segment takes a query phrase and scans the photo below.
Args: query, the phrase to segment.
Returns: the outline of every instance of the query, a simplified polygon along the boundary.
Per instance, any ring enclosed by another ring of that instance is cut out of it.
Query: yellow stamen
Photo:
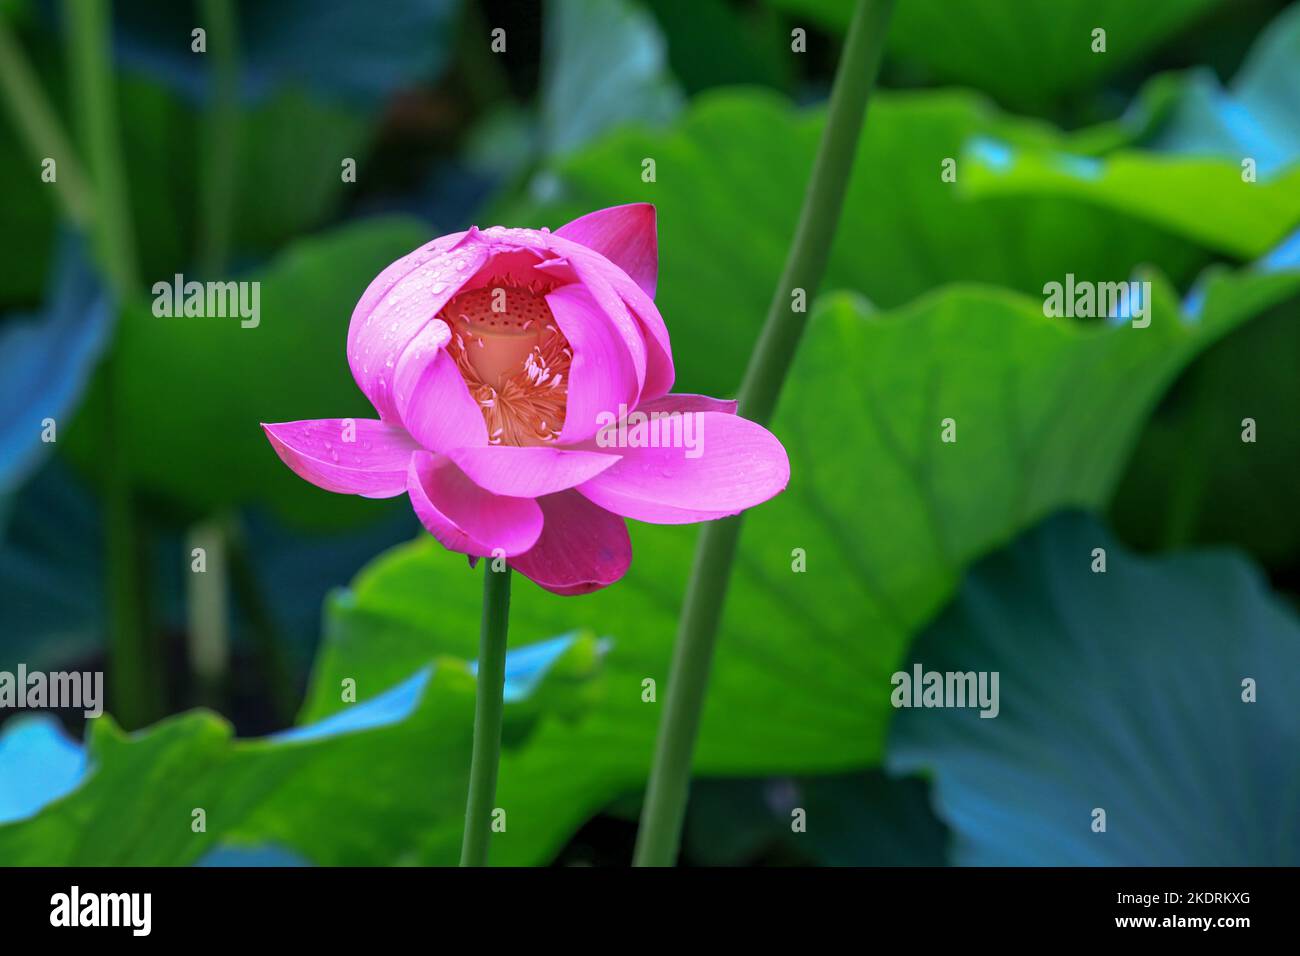
[[[567,384],[572,352],[539,289],[512,287],[486,287],[462,293],[449,301],[440,315],[455,331],[449,349],[483,415],[492,444],[535,445],[556,441],[562,431],[567,401]]]

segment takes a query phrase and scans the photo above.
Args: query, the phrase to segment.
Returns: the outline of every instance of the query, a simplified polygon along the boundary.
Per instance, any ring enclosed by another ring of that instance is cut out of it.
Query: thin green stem
[[[215,277],[226,267],[233,229],[238,152],[239,123],[238,104],[240,66],[236,11],[232,0],[203,0],[201,7],[212,68],[212,96],[204,120],[199,168],[201,201],[199,263],[204,276]]]
[[[112,70],[110,6],[105,0],[65,0],[64,15],[71,57],[74,91],[83,142],[96,198],[95,236],[99,255],[119,300],[129,299],[139,292],[139,275],[117,119],[115,78]]]
[[[492,569],[493,559],[486,559],[479,659],[477,663],[477,685],[473,745],[465,826],[460,866],[485,866],[487,862],[498,771],[502,722],[511,572],[508,566],[499,572]]]
[[[245,527],[237,514],[229,516],[226,534],[230,578],[235,598],[249,627],[256,654],[278,718],[286,723],[291,722],[300,699],[299,690],[290,664],[286,657],[274,611],[264,592],[249,551]]]
[[[815,292],[823,276],[847,186],[866,108],[879,68],[893,0],[858,0],[833,88],[825,126],[796,231],[783,272],[740,388],[738,414],[763,424],[771,418],[806,323],[806,313],[792,311],[792,290]],[[659,734],[634,857],[637,866],[668,866],[676,861],[689,789],[691,763],[705,698],[718,626],[741,528],[740,516],[708,523],[701,531],[682,610]]]
[[[35,162],[42,165],[47,158],[55,161],[53,187],[66,217],[83,229],[89,226],[93,210],[91,188],[56,113],[21,48],[12,35],[4,20],[0,17],[0,88],[8,105],[18,132]]]
[[[187,534],[185,559],[189,564],[186,586],[187,633],[190,669],[195,681],[198,698],[205,706],[218,707],[228,674],[230,654],[228,595],[228,521],[214,519],[192,525]],[[196,550],[202,553],[201,569],[196,568]]]
[[[125,728],[136,728],[162,715],[164,709],[158,657],[149,623],[142,527],[133,497],[120,400],[121,371],[113,357],[106,361],[103,378],[105,402],[101,457],[105,468],[105,527],[107,582],[109,613],[109,681],[113,710]],[[93,223],[96,251],[119,305],[138,295],[140,284],[117,121],[115,80],[111,62],[111,29],[109,5],[103,0],[66,0],[63,11],[81,144],[87,158],[95,198]]]
[[[467,76],[466,92],[475,98],[480,107],[511,102],[512,96],[507,75],[501,63],[501,58],[491,52],[489,47],[490,24],[478,4],[468,3],[463,5],[459,26],[460,37],[456,47],[461,58],[460,68]]]
[[[217,279],[227,266],[232,234],[239,126],[238,103],[239,71],[237,24],[233,0],[201,0],[200,8],[207,39],[207,54],[211,68],[211,97],[202,121],[198,167],[200,202],[199,218],[198,261],[201,275]],[[191,669],[203,701],[215,707],[219,700],[219,691],[225,683],[229,652],[229,617],[228,560],[234,555],[231,539],[232,518],[218,515],[192,527],[191,536],[209,541],[206,573],[190,575],[187,591],[188,630]],[[271,686],[280,706],[285,692],[292,694],[292,686]],[[254,635],[264,635],[255,621]]]

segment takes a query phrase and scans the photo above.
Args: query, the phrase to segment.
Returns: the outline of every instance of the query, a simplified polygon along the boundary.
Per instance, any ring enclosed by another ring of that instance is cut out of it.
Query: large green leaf
[[[971,196],[1007,196],[1069,198],[1132,215],[1189,238],[1217,252],[1243,259],[1259,257],[1279,242],[1300,222],[1300,165],[1293,165],[1273,178],[1245,181],[1239,160],[1176,156],[1124,150],[1104,159],[1078,157],[1056,149],[1015,149],[984,140],[974,142],[963,163]]]
[[[463,801],[467,783],[474,681],[464,668],[443,663],[425,689],[413,713],[384,727],[299,741],[235,740],[229,723],[209,712],[197,711],[173,717],[140,734],[126,735],[107,716],[93,722],[86,752],[91,774],[74,790],[29,819],[0,826],[0,859],[11,865],[181,865],[195,862],[221,841],[241,842],[239,832],[251,827],[259,841],[271,840],[306,851],[313,862],[325,864],[396,862],[415,851],[408,838],[425,805]],[[206,812],[206,832],[192,831],[194,809]]]
[[[1261,178],[1295,161],[1300,154],[1300,112],[1295,108],[1300,95],[1300,5],[1292,5],[1276,17],[1258,38],[1228,91],[1224,89],[1214,71],[1203,67],[1182,76],[1160,78],[1150,85],[1125,121],[1141,135],[1146,144],[1160,151],[1255,159]]]
[[[924,67],[935,79],[973,86],[996,95],[1002,103],[1021,109],[1045,110],[1063,95],[1080,91],[1125,68],[1175,36],[1223,0],[958,0],[898,0],[889,30],[889,50],[894,58]],[[809,17],[833,31],[847,28],[852,4],[843,0],[768,0],[776,6]],[[1093,29],[1106,30],[1105,53],[1093,52]]]
[[[340,699],[341,711],[324,720],[259,740],[235,740],[229,723],[205,710],[182,714],[134,735],[125,735],[108,716],[92,721],[85,753],[54,730],[48,716],[6,727],[0,741],[0,859],[10,865],[176,865],[196,862],[216,846],[271,844],[289,848],[316,864],[389,864],[447,858],[459,844],[459,830],[431,847],[421,832],[428,813],[465,805],[475,685],[472,664],[446,657],[426,660],[417,673],[391,686],[379,687],[358,676],[365,702],[343,704],[340,686],[317,690]],[[506,673],[506,745],[524,740],[542,713],[562,701],[561,719],[574,717],[573,704],[598,687],[601,646],[594,636],[573,633],[508,654]],[[194,809],[203,809],[205,829],[194,831]]]
[[[321,103],[295,91],[285,91],[257,106],[241,112],[237,149],[239,164],[233,221],[235,250],[244,253],[266,253],[330,218],[342,203],[345,190],[357,188],[343,183],[341,162],[348,157],[358,162],[358,178],[368,175],[365,166],[374,130],[374,122],[335,105]]]
[[[1228,94],[1209,70],[1162,75],[1149,82],[1122,120],[1081,131],[1064,144],[1009,145],[982,138],[970,144],[963,163],[966,185],[973,196],[1069,197],[1137,216],[1231,256],[1250,259],[1263,255],[1300,223],[1300,125],[1293,106],[1300,85],[1300,5],[1281,14],[1258,39]]]
[[[1081,147],[1081,137],[1064,137],[1041,125],[1007,120],[969,93],[883,94],[872,104],[828,270],[826,286],[857,289],[882,308],[900,305],[944,282],[969,280],[997,284],[1032,294],[1069,273],[1095,282],[1125,279],[1142,263],[1158,265],[1181,287],[1208,259],[1205,248],[1249,250],[1295,220],[1284,184],[1254,186],[1253,195],[1216,165],[1166,157],[1141,165],[1145,178],[1128,180],[1135,194],[1160,194],[1171,175],[1196,194],[1199,217],[1158,215],[1161,209],[1090,195],[969,195],[964,147],[980,137],[1029,151],[1055,154]],[[658,206],[661,262],[658,302],[673,333],[679,389],[724,394],[734,391],[779,274],[823,121],[821,110],[797,111],[775,94],[736,91],[701,96],[668,134],[635,129],[619,131],[557,166],[550,182],[554,198],[506,202],[491,212],[494,222],[554,227],[593,208],[638,200],[652,201]],[[940,166],[947,157],[958,160],[957,183],[943,182]],[[656,160],[656,182],[641,182],[644,158]],[[1127,153],[1114,161],[1121,165],[1134,159]]]
[[[235,740],[229,723],[204,710],[180,715],[129,737],[107,717],[94,722],[86,751],[93,773],[79,788],[30,819],[0,827],[0,857],[9,864],[72,865],[178,865],[197,861],[221,839],[235,838],[241,826],[255,825],[258,833],[294,846],[311,842],[311,830],[319,830],[313,860],[321,862],[393,861],[408,848],[408,823],[425,801],[463,799],[468,775],[468,730],[472,722],[473,680],[462,668],[440,667],[414,715],[388,727],[312,741]],[[192,811],[204,809],[207,832],[191,831]],[[426,754],[421,766],[402,757],[414,749]]]
[[[668,55],[673,73],[691,94],[711,87],[744,83],[782,88],[788,87],[796,64],[790,54],[790,38],[779,19],[763,8],[741,9],[726,0],[657,0],[648,7],[661,24],[668,39]],[[720,37],[726,37],[726,43],[717,42]]]
[[[1199,324],[1185,325],[1167,288],[1157,281],[1149,329],[1045,319],[1038,303],[1003,291],[961,287],[936,294],[894,314],[872,316],[855,297],[834,296],[814,316],[774,425],[792,457],[792,481],[786,493],[749,514],[726,609],[697,757],[697,772],[709,775],[829,772],[878,762],[891,709],[881,693],[911,637],[947,600],[966,565],[1058,507],[1103,505],[1141,423],[1170,380],[1196,352],[1264,305],[1296,292],[1300,277],[1225,278]],[[520,582],[512,598],[511,640],[516,646],[576,625],[611,635],[605,698],[579,723],[542,722],[529,744],[503,760],[498,801],[519,822],[494,845],[498,862],[545,861],[592,811],[644,782],[661,705],[643,701],[643,680],[654,679],[662,702],[680,595],[692,551],[692,528],[637,526],[632,569],[621,583],[590,596],[563,599]],[[332,688],[343,675],[378,674],[380,686],[430,653],[471,654],[480,610],[477,583],[460,557],[425,539],[390,551],[359,576],[346,603],[332,605],[317,674],[318,685]],[[451,807],[428,817],[434,841],[452,846],[460,809]],[[332,695],[311,695],[304,717],[314,719],[338,709]],[[958,442],[940,442],[941,419],[957,420]],[[794,549],[806,554],[807,572],[792,574]]]
[[[1002,102],[1018,108],[1041,108],[1063,94],[1076,92],[1130,65],[1166,41],[1222,0],[1052,0],[901,0],[889,37],[894,54],[924,63],[941,79],[971,85],[994,94]],[[1105,29],[1105,52],[1093,52],[1095,29]]]
[[[280,463],[263,436],[258,423],[327,417],[374,417],[374,412],[353,382],[343,349],[351,310],[370,280],[387,264],[428,239],[427,228],[409,218],[368,220],[294,245],[262,271],[243,278],[260,282],[260,324],[244,329],[239,317],[156,317],[149,301],[123,315],[114,352],[122,374],[124,422],[119,430],[138,487],[192,513],[250,501],[268,502],[289,519],[326,525],[359,518],[383,505],[331,494],[307,486]],[[95,468],[103,394],[93,395],[67,433],[76,455],[85,466]]]
[[[1300,378],[1296,373],[1296,357],[1300,355],[1300,305],[1289,301],[1214,346],[1190,366],[1147,424],[1117,491],[1111,513],[1126,540],[1150,549],[1208,542],[1242,546],[1271,568],[1294,566],[1300,553],[1300,522],[1278,518],[1300,514],[1300,444],[1295,440],[1293,420],[1300,403]],[[1253,421],[1253,441],[1243,441],[1246,419]]]
[[[954,828],[953,862],[976,865],[1261,866],[1300,863],[1300,713],[1300,624],[1285,604],[1269,593],[1259,572],[1234,554],[1190,554],[1149,561],[1130,555],[1095,519],[1062,514],[979,566],[964,582],[958,600],[913,647],[902,670],[999,673],[997,717],[983,720],[976,708],[900,709],[889,740],[890,767],[933,775],[936,810]],[[1093,831],[1095,808],[1106,811],[1106,832]],[[1094,573],[1095,548],[1105,549],[1105,573]],[[1248,703],[1244,681],[1256,685]]]

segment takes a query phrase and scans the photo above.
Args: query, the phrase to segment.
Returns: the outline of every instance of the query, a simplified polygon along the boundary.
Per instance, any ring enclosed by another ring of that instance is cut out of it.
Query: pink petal
[[[347,354],[354,378],[385,421],[400,419],[393,394],[395,369],[408,345],[488,259],[490,246],[475,229],[468,232],[441,237],[393,263],[373,280],[354,309],[348,333]]]
[[[522,553],[535,546],[543,527],[543,513],[537,502],[529,498],[497,496],[479,487],[467,477],[446,457],[419,450],[410,457],[407,488],[414,510],[424,526],[445,548],[475,557],[489,557],[496,553],[508,557]]]
[[[489,445],[481,447],[468,447],[451,450],[448,455],[471,480],[494,494],[533,498],[567,489],[586,481],[617,462],[618,456],[594,451],[562,449],[549,446],[529,446]]]
[[[434,320],[425,326],[411,341],[396,364],[393,377],[397,411],[402,423],[414,438],[425,448],[444,453],[453,448],[474,445],[486,445],[488,437],[482,411],[472,396],[455,361],[445,349],[452,333],[443,320]]]
[[[657,398],[669,392],[675,381],[675,368],[667,328],[655,304],[647,298],[640,306],[634,300],[628,303],[634,318],[643,332],[647,354],[645,379],[641,394],[643,400]],[[632,283],[626,283],[633,288]]]
[[[599,425],[598,416],[605,413],[615,418],[622,414],[619,406],[629,409],[636,407],[639,385],[629,346],[584,286],[573,284],[558,288],[545,297],[559,327],[571,346],[573,355],[568,375],[568,390],[564,425],[559,439],[562,444],[577,443],[594,435]]]
[[[655,207],[649,203],[634,203],[595,211],[572,221],[555,231],[555,235],[577,242],[599,253],[619,267],[651,297],[655,294],[658,266],[656,215]]]
[[[660,524],[689,523],[732,515],[771,498],[786,487],[789,477],[789,460],[778,439],[760,425],[728,413],[707,411],[694,414],[698,457],[686,457],[693,450],[685,447],[619,448],[620,461],[577,488],[581,493],[604,509],[635,519]]]
[[[642,387],[646,376],[647,364],[646,340],[643,332],[634,319],[623,300],[615,291],[609,280],[612,275],[622,273],[600,257],[588,252],[569,260],[574,275],[594,300],[605,317],[606,322],[611,323],[628,348],[631,356],[636,379],[636,401],[640,400]],[[624,276],[623,282],[631,285]]]
[[[621,319],[624,314],[630,318],[644,344],[645,357],[639,360],[638,370],[642,385],[642,398],[657,398],[671,389],[675,376],[670,340],[666,326],[651,296],[626,273],[603,256],[557,233],[547,236],[550,250],[564,259],[563,264],[554,262],[540,264],[538,268],[551,274],[572,278],[587,285],[606,312]],[[605,290],[612,292],[612,302]]]
[[[408,463],[413,453],[419,450],[419,444],[401,428],[373,419],[324,419],[261,425],[277,454],[285,464],[303,479],[332,492],[354,494],[372,498],[394,497],[405,492]]]
[[[624,520],[596,506],[574,491],[566,491],[537,499],[546,520],[541,535],[532,549],[510,559],[510,565],[542,587],[560,595],[584,594],[605,587],[621,578],[631,562],[631,543]]]
[[[738,404],[736,400],[726,400],[688,393],[673,393],[648,401],[643,401],[636,409],[645,413],[658,412],[663,413],[680,412],[715,412],[735,415]]]

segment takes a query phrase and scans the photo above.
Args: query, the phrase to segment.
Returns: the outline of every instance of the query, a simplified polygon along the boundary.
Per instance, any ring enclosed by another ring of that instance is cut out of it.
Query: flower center
[[[453,332],[449,348],[473,396],[481,408],[491,444],[536,445],[557,440],[564,424],[569,370],[573,352],[558,327],[543,295],[523,287],[485,287],[458,294],[447,303],[440,315]]]

